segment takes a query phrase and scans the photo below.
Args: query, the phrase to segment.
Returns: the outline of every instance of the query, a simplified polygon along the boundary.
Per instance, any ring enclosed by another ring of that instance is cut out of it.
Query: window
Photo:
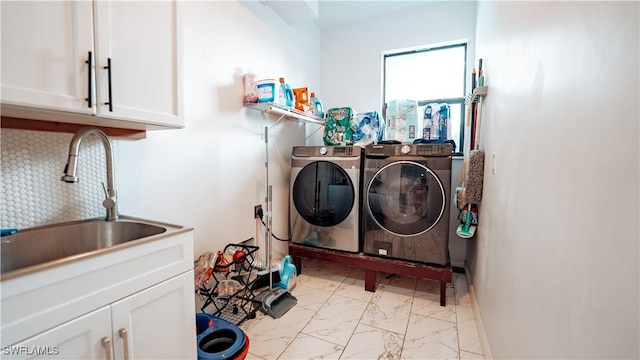
[[[445,131],[447,139],[453,139],[456,144],[456,153],[461,154],[463,147],[464,111],[467,43],[458,44],[407,51],[390,52],[383,55],[383,113],[387,117],[393,113],[393,107],[389,108],[389,104],[396,105],[394,101],[407,99],[417,101],[417,109],[418,115],[415,139],[422,138],[442,138],[443,133],[431,133],[430,122],[425,119],[425,108],[429,107],[427,114],[442,108],[442,114],[437,115],[446,117]],[[435,104],[439,105],[438,109],[433,108]]]

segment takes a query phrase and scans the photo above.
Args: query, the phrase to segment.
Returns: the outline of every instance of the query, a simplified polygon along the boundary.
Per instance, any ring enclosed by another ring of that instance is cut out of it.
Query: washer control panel
[[[441,155],[445,155],[445,146],[443,145],[437,145],[433,144],[435,145],[417,146],[416,147],[416,153],[417,155],[426,156]],[[448,145],[449,149],[452,146]],[[449,150],[449,155],[451,152],[451,150]]]
[[[451,144],[395,144],[391,145],[383,144],[377,144],[375,145],[368,145],[365,151],[365,155],[378,157],[397,156],[449,156],[453,153],[453,148]]]

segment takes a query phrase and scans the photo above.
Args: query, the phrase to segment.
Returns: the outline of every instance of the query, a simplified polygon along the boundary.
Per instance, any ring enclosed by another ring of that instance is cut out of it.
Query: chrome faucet
[[[95,135],[99,137],[104,146],[106,155],[107,177],[107,185],[102,184],[105,194],[105,198],[103,204],[107,212],[106,221],[118,220],[117,199],[114,183],[113,156],[111,143],[107,135],[101,129],[94,127],[84,127],[77,132],[72,139],[70,144],[68,160],[64,170],[64,175],[60,180],[70,183],[74,183],[78,181],[78,177],[76,177],[76,173],[79,149],[81,143],[87,135]]]

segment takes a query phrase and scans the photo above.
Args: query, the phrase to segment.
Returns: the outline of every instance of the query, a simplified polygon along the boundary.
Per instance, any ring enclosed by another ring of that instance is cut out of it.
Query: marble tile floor
[[[439,305],[439,282],[378,272],[376,292],[364,291],[364,270],[314,260],[302,259],[302,273],[298,276],[296,288],[291,291],[298,303],[278,320],[258,311],[256,319],[246,320],[241,326],[250,339],[248,359],[483,359],[482,352],[464,275],[454,273],[454,284],[447,285],[446,308]]]

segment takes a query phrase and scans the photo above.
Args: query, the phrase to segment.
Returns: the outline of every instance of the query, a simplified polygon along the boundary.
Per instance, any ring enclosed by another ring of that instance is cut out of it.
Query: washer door
[[[351,211],[355,201],[355,192],[353,184],[345,170],[333,163],[326,161],[318,161],[306,165],[298,174],[293,185],[292,198],[298,214],[309,223],[313,225],[325,227],[335,226],[345,220]]]
[[[444,187],[438,177],[428,168],[422,164],[410,161],[396,161],[388,164],[380,168],[371,179],[366,192],[369,214],[381,229],[398,236],[414,236],[427,232],[432,228],[442,219],[446,202]]]

